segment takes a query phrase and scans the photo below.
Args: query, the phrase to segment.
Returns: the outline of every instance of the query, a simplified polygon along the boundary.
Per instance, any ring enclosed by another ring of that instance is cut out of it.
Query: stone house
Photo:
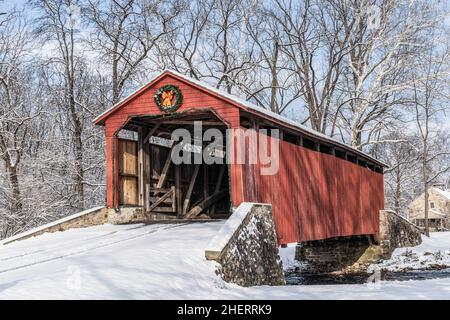
[[[435,231],[450,229],[450,190],[444,190],[441,188],[436,186],[429,189],[429,225],[431,230],[437,230]],[[425,193],[423,193],[411,202],[408,207],[408,219],[418,226],[423,228],[425,225],[425,205],[424,201]]]

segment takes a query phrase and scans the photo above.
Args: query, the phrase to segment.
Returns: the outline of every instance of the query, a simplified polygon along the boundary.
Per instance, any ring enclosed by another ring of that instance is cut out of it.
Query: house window
[[[434,202],[430,202],[430,208],[433,209],[434,209],[435,205],[434,207]]]

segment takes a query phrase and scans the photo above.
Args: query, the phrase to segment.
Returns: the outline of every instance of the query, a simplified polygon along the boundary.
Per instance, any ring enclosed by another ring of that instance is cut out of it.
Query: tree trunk
[[[10,207],[10,211],[11,215],[16,216],[20,218],[15,220],[18,221],[18,225],[14,224],[13,228],[13,232],[18,228],[25,226],[25,220],[22,216],[22,210],[23,206],[22,201],[19,180],[17,172],[17,165],[11,165],[10,159],[5,159],[5,165],[8,176],[9,183],[12,191],[12,203]]]
[[[428,195],[429,188],[429,184],[428,182],[429,176],[427,158],[428,151],[427,148],[427,142],[428,141],[424,140],[423,158],[422,167],[423,172],[424,192],[424,198],[425,204],[424,208],[425,212],[424,211],[425,229],[425,233],[429,238],[429,218],[428,220],[429,214],[429,193]]]
[[[272,76],[271,89],[271,100],[270,105],[271,111],[276,113],[280,113],[280,112],[277,105],[276,98],[278,83],[278,79],[277,75],[278,69],[277,70],[278,50],[278,43],[279,42],[275,41],[274,51],[272,59],[271,76]]]
[[[84,183],[83,160],[83,151],[82,138],[81,136],[82,130],[80,122],[75,114],[75,121],[74,119],[75,125],[74,135],[75,159],[75,175],[76,173],[75,182],[75,191],[77,195],[78,199],[78,205],[79,209],[84,210]]]
[[[112,103],[115,104],[118,102],[119,98],[119,88],[118,69],[118,59],[116,58],[116,54],[114,54],[112,60]],[[117,50],[117,44],[115,44],[113,49]]]
[[[400,211],[401,187],[401,179],[400,174],[401,176],[401,172],[400,165],[396,170],[396,188],[395,192],[394,209],[396,213],[396,214],[400,215]]]
[[[351,133],[350,144],[352,146],[358,149],[358,150],[362,150],[361,141],[362,141],[361,132],[359,128],[358,126],[358,128],[354,128]]]
[[[74,128],[73,135],[74,150],[75,164],[75,185],[74,190],[77,196],[76,205],[78,209],[84,209],[84,183],[83,160],[83,155],[82,132],[82,125],[78,115],[76,111],[76,104],[74,96],[74,87],[72,74],[68,73],[68,77],[69,81],[68,85],[69,97],[69,105],[70,113],[73,123]]]

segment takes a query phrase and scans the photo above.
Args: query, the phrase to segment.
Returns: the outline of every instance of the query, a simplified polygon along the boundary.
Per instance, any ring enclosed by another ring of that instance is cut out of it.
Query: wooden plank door
[[[138,196],[139,192],[138,181],[138,148],[137,141],[119,139],[119,205],[130,205],[137,206],[139,203]]]

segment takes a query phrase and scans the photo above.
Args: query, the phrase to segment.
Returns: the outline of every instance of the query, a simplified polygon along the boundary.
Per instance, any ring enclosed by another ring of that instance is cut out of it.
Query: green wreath
[[[154,100],[160,111],[165,112],[171,112],[175,111],[181,106],[183,98],[182,94],[178,87],[173,85],[165,85],[158,89],[158,90],[154,96]],[[174,94],[173,103],[173,104],[169,106],[164,104],[163,101],[163,94],[170,91]]]

